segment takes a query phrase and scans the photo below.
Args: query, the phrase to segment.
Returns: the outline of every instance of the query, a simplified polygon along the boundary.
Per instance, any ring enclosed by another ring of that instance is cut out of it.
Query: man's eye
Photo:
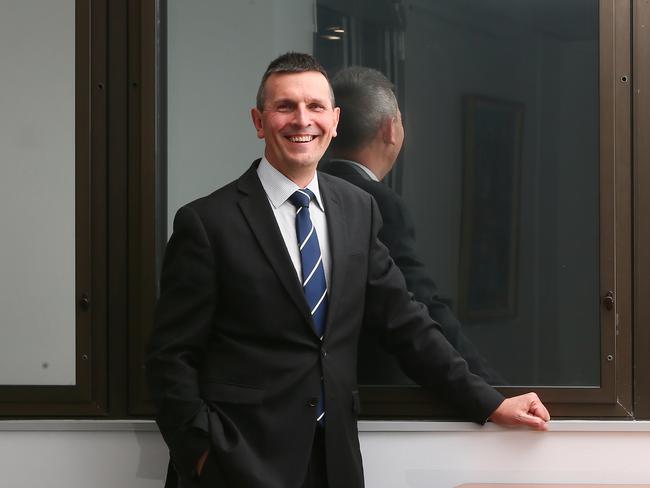
[[[276,108],[277,111],[282,112],[287,112],[291,111],[291,106],[287,105],[278,105]]]
[[[319,104],[310,104],[309,108],[314,111],[321,111],[325,110],[325,107],[323,105]]]

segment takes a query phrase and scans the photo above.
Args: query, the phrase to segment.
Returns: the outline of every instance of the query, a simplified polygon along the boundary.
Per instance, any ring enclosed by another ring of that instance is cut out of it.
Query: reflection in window
[[[239,176],[262,151],[248,118],[262,70],[273,57],[288,50],[313,52],[332,74],[348,65],[367,65],[385,73],[395,85],[406,132],[405,144],[396,166],[384,181],[402,197],[417,230],[417,253],[437,286],[437,304],[461,325],[462,333],[494,372],[493,382],[512,385],[599,385],[599,172],[598,1],[590,0],[547,1],[453,0],[370,1],[300,0],[194,2],[168,2],[168,223],[180,204],[207,193]],[[369,384],[410,384],[395,362],[364,338],[359,382]]]
[[[403,197],[416,223],[418,253],[438,287],[440,297],[463,323],[463,332],[509,385],[599,385],[599,283],[598,44],[597,1],[546,2],[464,1],[419,1],[393,5],[402,22],[396,25],[394,16],[377,21],[377,8],[367,2],[355,2],[355,9],[333,9],[328,1],[317,2],[332,21],[348,26],[347,38],[337,41],[319,35],[315,53],[324,52],[327,65],[365,64],[365,60],[385,59],[384,65],[366,63],[385,72],[396,84],[406,128],[406,144],[390,185]],[[361,383],[407,383],[391,358],[374,349],[369,343],[362,345]],[[385,34],[375,44],[358,43],[367,25],[383,26]],[[332,60],[332,42],[340,42],[343,62]],[[401,49],[394,49],[389,40],[402,38]],[[320,35],[327,27],[319,23]]]

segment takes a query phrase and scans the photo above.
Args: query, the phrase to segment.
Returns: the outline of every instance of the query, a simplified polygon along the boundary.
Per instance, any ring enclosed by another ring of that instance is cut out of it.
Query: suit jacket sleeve
[[[431,318],[426,307],[416,301],[407,293],[403,275],[389,256],[386,248],[377,237],[383,219],[373,199],[373,234],[376,238],[370,245],[368,286],[366,300],[366,310],[364,327],[374,328],[385,348],[396,356],[405,372],[421,385],[444,390],[449,398],[474,420],[482,424],[503,400],[503,396],[490,386],[480,377],[470,372],[467,363],[451,345]]]
[[[461,324],[445,303],[440,300],[437,287],[424,265],[418,257],[416,250],[415,224],[403,200],[391,190],[381,183],[368,182],[368,185],[373,184],[371,193],[376,199],[384,223],[379,233],[379,238],[388,248],[391,256],[403,274],[409,291],[414,294],[414,298],[427,306],[431,318],[439,324],[445,337],[467,362],[471,371],[482,377],[491,384],[506,384],[504,378],[492,368],[462,331]]]
[[[171,459],[179,473],[190,477],[194,475],[195,464],[202,452],[209,448],[207,407],[200,396],[198,373],[213,317],[217,294],[214,256],[201,220],[192,207],[182,207],[174,219],[174,231],[166,250],[162,271],[160,295],[156,310],[155,326],[149,343],[146,370],[149,388],[157,409],[156,419],[162,434],[170,449]]]

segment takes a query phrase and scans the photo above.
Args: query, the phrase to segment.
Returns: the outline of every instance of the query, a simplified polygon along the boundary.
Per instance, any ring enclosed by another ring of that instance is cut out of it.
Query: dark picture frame
[[[479,321],[515,317],[517,310],[521,154],[522,150],[524,107],[522,103],[474,95],[463,96],[463,169],[458,310],[460,318],[466,321]]]

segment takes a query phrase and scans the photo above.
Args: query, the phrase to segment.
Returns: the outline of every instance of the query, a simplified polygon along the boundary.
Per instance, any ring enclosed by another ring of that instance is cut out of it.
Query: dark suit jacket
[[[387,348],[398,355],[405,370],[424,385],[442,388],[458,402],[472,419],[482,423],[504,398],[468,369],[466,363],[446,341],[422,305],[410,299],[401,274],[376,236],[382,220],[372,197],[342,180],[320,173],[319,182],[329,229],[332,264],[327,326],[322,343],[316,335],[304,295],[254,164],[240,179],[180,209],[174,221],[174,230],[165,254],[155,326],[150,342],[147,364],[148,383],[158,410],[157,421],[183,486],[194,486],[193,470],[200,453],[210,447],[210,477],[218,487],[298,488],[304,480],[315,428],[315,406],[323,376],[326,413],[326,456],[330,486],[356,488],[364,485],[356,422],[359,405],[357,386],[357,342],[362,325],[373,329]]]
[[[440,300],[436,284],[418,256],[416,250],[415,225],[408,209],[401,197],[386,185],[371,179],[368,174],[348,161],[334,159],[321,162],[319,170],[343,179],[363,189],[374,197],[383,220],[383,224],[378,236],[388,249],[391,257],[404,276],[408,290],[412,293],[415,299],[427,306],[431,318],[439,324],[447,340],[454,346],[467,362],[472,372],[483,377],[489,384],[505,384],[505,380],[490,366],[463,332],[460,323],[448,306]],[[405,379],[392,358],[386,356],[385,352],[376,346],[374,337],[364,337],[361,344],[360,378],[362,383],[370,384],[391,382],[404,383]]]

